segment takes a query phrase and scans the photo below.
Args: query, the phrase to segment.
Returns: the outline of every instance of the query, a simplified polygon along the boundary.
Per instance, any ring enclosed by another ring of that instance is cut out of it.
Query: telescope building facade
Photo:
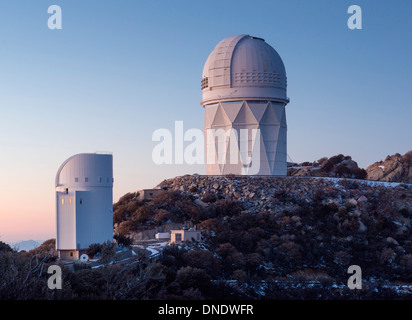
[[[103,243],[108,241],[113,242],[113,156],[109,154],[87,153],[85,154],[78,154],[71,157],[62,164],[57,173],[55,182],[56,188],[56,217],[57,229],[56,246],[59,254],[59,258],[69,260],[75,260],[79,258],[80,251],[88,248],[92,243]]]

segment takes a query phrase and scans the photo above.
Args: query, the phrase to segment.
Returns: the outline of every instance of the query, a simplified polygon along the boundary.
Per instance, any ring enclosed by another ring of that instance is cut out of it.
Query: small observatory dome
[[[106,187],[113,187],[113,157],[111,154],[91,153],[84,153],[75,155],[67,159],[60,167],[56,175],[55,183],[56,187],[63,190],[66,188],[75,188]]]
[[[242,99],[253,100],[268,100],[282,102],[286,104],[289,102],[286,90],[287,84],[285,67],[282,60],[277,52],[261,38],[255,37],[248,35],[237,35],[225,39],[219,42],[208,58],[204,66],[201,84],[203,95],[202,105],[212,104],[218,101]]]

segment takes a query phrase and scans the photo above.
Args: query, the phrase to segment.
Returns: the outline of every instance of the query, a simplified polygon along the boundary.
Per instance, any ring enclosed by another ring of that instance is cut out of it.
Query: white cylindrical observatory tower
[[[57,173],[55,182],[56,190],[56,212],[57,232],[56,245],[59,253],[59,257],[63,259],[74,260],[79,258],[79,252],[94,243],[103,243],[107,241],[113,241],[113,156],[110,154],[89,153],[85,154],[79,154],[71,157],[62,164]]]
[[[203,71],[201,86],[203,97],[201,104],[205,110],[205,124],[206,168],[209,175],[237,174],[242,175],[286,175],[286,135],[287,127],[286,123],[285,106],[289,102],[286,91],[286,72],[282,60],[276,51],[262,39],[247,35],[239,35],[227,38],[219,42],[206,61]]]

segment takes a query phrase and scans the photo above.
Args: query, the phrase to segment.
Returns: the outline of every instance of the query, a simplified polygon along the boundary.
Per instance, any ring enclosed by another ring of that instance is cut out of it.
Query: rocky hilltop
[[[219,176],[186,175],[165,180],[155,188],[166,190],[175,190],[192,197],[196,204],[204,207],[210,202],[221,199],[228,199],[241,202],[244,209],[251,213],[266,211],[270,213],[283,212],[287,210],[293,211],[295,205],[304,205],[309,206],[319,202],[326,204],[332,203],[338,207],[346,206],[349,202],[351,207],[355,207],[362,202],[375,202],[380,204],[383,199],[393,197],[391,203],[398,211],[402,209],[412,215],[412,186],[396,183],[390,184],[352,179],[305,177],[263,177],[237,176],[231,175]]]
[[[378,161],[366,168],[367,175],[367,179],[370,180],[380,181],[397,182],[412,183],[412,150],[403,155],[397,154],[390,156],[388,155],[385,161]]]
[[[383,161],[376,162],[365,169],[359,167],[357,163],[351,157],[340,154],[329,158],[325,157],[313,162],[305,162],[298,164],[290,164],[287,169],[287,176],[294,176],[317,177],[332,177],[345,178],[364,179],[378,181],[412,183],[412,150],[403,155],[397,154],[389,156]]]
[[[352,159],[351,156],[345,156],[341,154],[329,158],[325,157],[318,160],[314,162],[305,162],[298,164],[293,164],[287,167],[287,176],[305,176],[328,177],[351,178],[360,179],[364,179],[367,174],[365,170],[361,168],[359,168],[357,162]]]
[[[213,286],[220,282],[230,283],[230,287],[215,289],[214,294],[230,289],[236,291],[232,297],[297,299],[308,298],[350,298],[354,295],[346,286],[348,277],[347,270],[350,265],[359,265],[362,269],[364,291],[357,293],[366,298],[402,298],[412,295],[412,196],[412,186],[407,184],[325,177],[285,177],[217,176],[185,175],[162,181],[158,186],[159,191],[150,199],[140,200],[138,192],[126,194],[114,206],[114,218],[119,236],[131,239],[134,233],[156,229],[172,223],[191,223],[202,232],[203,238],[200,243],[185,243],[183,248],[168,247],[162,251],[159,261],[171,278],[165,290],[166,297],[177,293],[174,275],[190,271],[190,278],[202,273],[204,278],[214,279]],[[210,291],[198,286],[198,280],[188,288],[206,298],[210,297]],[[184,295],[189,286],[185,285],[179,294]]]

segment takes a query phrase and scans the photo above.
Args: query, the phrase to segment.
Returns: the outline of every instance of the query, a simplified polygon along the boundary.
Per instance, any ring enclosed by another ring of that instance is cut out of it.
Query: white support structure
[[[201,85],[203,96],[201,103],[205,110],[205,119],[204,128],[205,132],[206,162],[207,175],[216,175],[233,174],[242,175],[273,175],[282,176],[286,175],[287,148],[287,129],[285,107],[289,100],[286,94],[287,83],[285,67],[278,53],[262,39],[246,35],[238,35],[222,40],[215,48],[209,56],[204,67]]]
[[[57,173],[55,182],[56,190],[56,215],[57,231],[56,246],[61,259],[75,260],[79,258],[79,251],[86,249],[93,243],[103,243],[108,241],[113,242],[113,156],[109,154],[87,153],[89,154],[79,154],[71,157],[62,164]]]

